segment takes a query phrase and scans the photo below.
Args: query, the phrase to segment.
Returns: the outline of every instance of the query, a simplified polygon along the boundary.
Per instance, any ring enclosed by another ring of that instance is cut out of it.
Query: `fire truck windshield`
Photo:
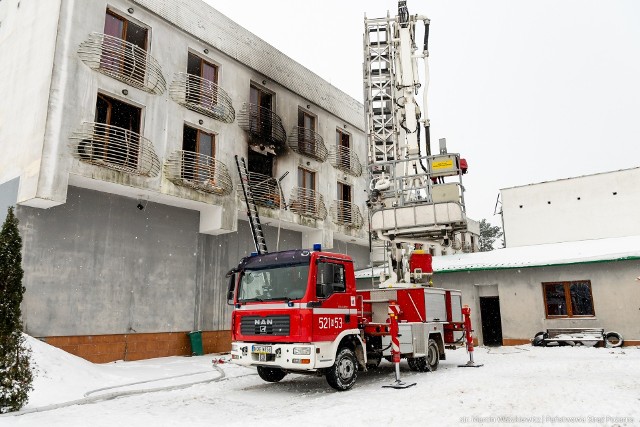
[[[307,287],[309,270],[309,264],[273,266],[268,268],[256,270],[247,269],[243,271],[240,281],[238,293],[238,302],[268,301],[279,300],[284,300],[288,301],[302,298],[305,295]]]

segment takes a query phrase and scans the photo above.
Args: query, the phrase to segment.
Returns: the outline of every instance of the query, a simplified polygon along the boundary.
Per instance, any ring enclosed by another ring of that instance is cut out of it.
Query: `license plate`
[[[253,345],[252,347],[252,351],[253,353],[264,354],[271,354],[272,352],[272,346],[260,345]]]

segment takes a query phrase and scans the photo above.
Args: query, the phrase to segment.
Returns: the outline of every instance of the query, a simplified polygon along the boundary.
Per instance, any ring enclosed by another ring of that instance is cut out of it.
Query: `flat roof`
[[[497,249],[489,252],[465,253],[433,257],[433,263],[434,273],[510,269],[577,264],[631,260],[640,260],[640,236],[629,236],[627,237],[587,240]],[[372,268],[356,271],[356,278],[370,278],[372,274]],[[378,276],[383,269],[379,267],[373,270],[373,275]]]
[[[634,167],[632,168],[622,169],[610,171],[601,172],[590,174],[581,175],[573,177],[561,178],[553,180],[537,182],[538,183],[532,183],[521,185],[508,187],[499,189],[500,191],[513,189],[526,187],[544,184],[557,182],[570,180],[575,179],[595,176],[615,173],[635,170],[640,169],[640,167]]]

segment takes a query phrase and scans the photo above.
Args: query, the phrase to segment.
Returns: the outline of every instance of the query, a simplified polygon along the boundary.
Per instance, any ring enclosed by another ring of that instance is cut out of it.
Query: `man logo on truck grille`
[[[266,333],[267,331],[267,330],[266,326],[260,326],[260,333]]]
[[[254,321],[254,325],[271,325],[273,324],[273,320],[271,319],[255,319]]]

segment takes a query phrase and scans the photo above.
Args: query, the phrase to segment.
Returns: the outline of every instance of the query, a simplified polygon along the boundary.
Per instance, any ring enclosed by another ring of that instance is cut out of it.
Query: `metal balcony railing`
[[[159,63],[148,52],[133,44],[119,38],[99,33],[91,33],[87,39],[78,47],[78,54],[81,60],[89,67],[104,74],[137,88],[153,94],[162,94],[166,88],[166,82],[162,74]]]
[[[226,166],[221,162],[207,155],[189,151],[180,150],[172,153],[164,163],[165,176],[176,185],[188,187],[205,192],[220,195],[227,195],[232,192],[233,186],[230,175]]]
[[[285,209],[285,201],[277,179],[269,176],[253,172],[249,172],[248,174],[249,182],[248,182],[256,205],[272,209]],[[241,186],[239,183],[236,188],[237,189],[237,193],[241,200],[244,200],[244,194]]]
[[[296,126],[289,135],[288,140],[288,145],[291,150],[301,155],[309,157],[321,162],[325,161],[328,155],[328,152],[323,139],[318,133],[310,129]]]
[[[314,190],[299,187],[295,187],[292,191],[289,205],[290,210],[300,215],[314,218],[320,220],[326,219],[327,211],[322,195]]]
[[[348,147],[340,145],[330,146],[328,157],[333,167],[346,173],[355,176],[360,176],[362,173],[362,166],[356,154]]]
[[[268,148],[276,154],[280,154],[285,150],[286,134],[280,117],[270,110],[253,104],[245,103],[238,115],[238,125],[249,134],[250,138],[249,144],[259,146],[262,148]]]
[[[227,123],[232,123],[235,119],[235,113],[230,96],[225,91],[212,81],[204,79],[198,76],[185,73],[176,73],[174,79],[169,88],[169,92],[172,99],[177,103],[189,109],[217,120]]]
[[[358,229],[362,227],[364,223],[364,219],[358,206],[349,202],[340,200],[334,200],[330,209],[332,221],[336,224]]]
[[[135,132],[122,128],[101,123],[83,122],[82,127],[71,135],[73,142],[71,146],[73,155],[80,161],[115,170],[139,176],[154,177],[158,175],[160,170],[160,162],[154,150],[152,142]]]

